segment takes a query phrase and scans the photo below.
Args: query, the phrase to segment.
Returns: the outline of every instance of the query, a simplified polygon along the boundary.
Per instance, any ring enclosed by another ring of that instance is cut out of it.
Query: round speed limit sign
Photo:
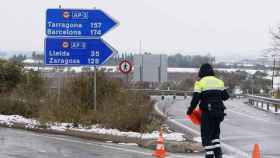
[[[130,73],[132,69],[132,65],[129,61],[125,60],[123,60],[119,65],[119,69],[122,73],[126,74]]]

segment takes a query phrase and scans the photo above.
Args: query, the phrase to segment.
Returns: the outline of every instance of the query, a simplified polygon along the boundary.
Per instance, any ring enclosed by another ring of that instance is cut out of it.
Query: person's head
[[[214,71],[212,67],[209,63],[204,63],[206,64],[202,64],[202,66],[200,68],[198,75],[199,78],[202,78],[206,76],[215,76],[215,75]]]

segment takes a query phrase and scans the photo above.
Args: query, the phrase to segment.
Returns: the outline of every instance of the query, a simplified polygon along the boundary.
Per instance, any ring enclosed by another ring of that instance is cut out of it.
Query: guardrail
[[[176,97],[177,96],[184,96],[184,99],[188,98],[186,97],[192,94],[194,92],[190,91],[176,90],[168,90],[152,89],[125,89],[128,91],[137,91],[146,93],[150,95],[160,95],[162,100],[164,100],[166,95],[173,95],[173,98],[175,101]]]
[[[266,97],[250,95],[246,95],[248,98],[250,106],[251,105],[259,109],[270,112],[276,113],[280,113],[280,99],[275,99]]]
[[[175,90],[168,90],[152,89],[126,89],[129,91],[139,91],[151,94],[166,95],[179,95],[183,96],[192,94],[192,91]]]

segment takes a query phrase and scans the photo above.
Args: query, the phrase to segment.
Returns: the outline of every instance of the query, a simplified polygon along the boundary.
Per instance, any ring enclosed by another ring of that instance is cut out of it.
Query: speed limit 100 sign
[[[119,65],[119,69],[122,73],[126,74],[130,73],[132,69],[132,65],[129,61],[125,60],[123,60]]]

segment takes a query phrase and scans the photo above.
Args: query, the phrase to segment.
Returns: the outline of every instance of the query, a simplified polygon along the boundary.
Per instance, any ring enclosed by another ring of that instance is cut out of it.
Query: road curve
[[[121,145],[109,143],[105,143],[85,140],[66,136],[42,134],[20,130],[11,129],[7,128],[0,128],[0,157],[7,158],[96,158],[107,158],[111,157],[120,158],[133,158],[138,157],[140,158],[149,157],[151,154],[145,150],[141,149],[136,146]]]
[[[235,99],[225,102],[227,108],[226,112],[227,116],[225,120],[222,125],[222,141],[227,144],[239,150],[243,151],[247,153],[251,153],[254,144],[258,143],[261,147],[261,153],[264,158],[280,158],[280,152],[279,148],[280,144],[280,116],[259,110],[245,104],[246,99]],[[184,118],[185,112],[190,103],[190,97],[185,100],[181,98],[177,99],[173,102],[171,98],[166,101],[172,104],[160,104],[165,107],[164,111],[172,118],[178,122],[185,125],[195,131],[199,132],[199,126],[194,126],[188,121]],[[164,107],[159,107],[163,109]]]
[[[67,136],[59,135],[43,134],[26,131],[0,127],[0,158],[152,158],[152,150],[144,149],[139,147],[135,145],[121,144],[108,143],[82,139]],[[203,158],[199,155],[183,154],[172,154],[168,153],[168,158]]]

